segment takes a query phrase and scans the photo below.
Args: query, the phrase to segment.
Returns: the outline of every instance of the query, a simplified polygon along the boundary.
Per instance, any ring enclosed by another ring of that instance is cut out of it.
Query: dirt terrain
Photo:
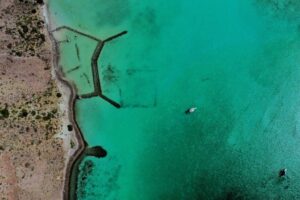
[[[45,25],[42,13],[42,9],[44,2],[41,0],[0,0],[0,128],[0,200],[33,200],[37,199],[48,200],[55,200],[62,199],[66,165],[70,149],[74,148],[73,141],[65,133],[66,127],[63,118],[67,117],[62,105],[63,93],[58,88],[58,83],[51,77],[52,67],[52,56],[51,45]]]

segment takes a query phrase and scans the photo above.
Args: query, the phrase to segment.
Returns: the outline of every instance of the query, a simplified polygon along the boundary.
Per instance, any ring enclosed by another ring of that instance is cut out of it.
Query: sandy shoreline
[[[64,109],[66,113],[66,118],[63,119],[63,123],[66,125],[71,124],[73,128],[72,134],[74,135],[72,136],[68,130],[65,130],[67,133],[60,136],[65,140],[65,145],[68,146],[70,140],[67,139],[67,137],[72,138],[75,143],[75,147],[68,152],[67,152],[66,158],[65,177],[64,182],[63,199],[67,200],[72,199],[70,196],[70,190],[72,186],[72,180],[77,178],[77,174],[72,174],[73,168],[76,167],[76,161],[81,157],[82,157],[86,146],[86,142],[85,142],[80,129],[75,119],[76,119],[75,111],[76,93],[75,86],[64,78],[64,76],[58,64],[60,58],[58,46],[59,45],[55,39],[51,31],[52,30],[52,26],[47,3],[46,4],[43,9],[43,14],[46,19],[48,32],[52,45],[53,58],[52,65],[52,74],[54,78],[58,81],[58,87],[62,92],[64,99],[64,103],[61,104],[62,109]],[[74,184],[73,187],[77,187]]]

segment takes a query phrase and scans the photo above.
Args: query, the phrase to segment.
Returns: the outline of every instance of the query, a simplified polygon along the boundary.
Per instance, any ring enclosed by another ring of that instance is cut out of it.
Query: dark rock
[[[44,3],[44,1],[42,0],[37,0],[36,2],[41,5],[45,4]]]
[[[71,124],[67,125],[67,127],[68,131],[72,131],[73,130],[73,126]]]
[[[100,146],[96,146],[94,147],[93,147],[89,149],[88,150],[88,154],[92,156],[94,156],[98,158],[103,158],[107,156],[107,151],[103,148]]]

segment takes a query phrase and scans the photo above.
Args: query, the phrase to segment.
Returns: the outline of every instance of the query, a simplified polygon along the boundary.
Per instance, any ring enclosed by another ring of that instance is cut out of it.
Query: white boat
[[[187,114],[190,114],[196,111],[197,107],[192,107],[188,109],[184,112]]]

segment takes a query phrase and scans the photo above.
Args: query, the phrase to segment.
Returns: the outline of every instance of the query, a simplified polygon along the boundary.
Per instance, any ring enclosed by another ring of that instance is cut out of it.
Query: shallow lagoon
[[[56,26],[66,25],[103,39],[127,29],[128,34],[106,44],[98,61],[102,89],[106,95],[122,104],[122,109],[117,109],[100,98],[79,100],[76,104],[77,120],[86,140],[90,146],[100,145],[108,151],[107,157],[100,159],[88,157],[82,162],[79,177],[78,190],[78,199],[128,199],[132,200],[181,199],[298,199],[300,195],[300,147],[299,122],[300,44],[299,37],[300,3],[289,1],[269,1],[251,0],[243,1],[233,0],[163,1],[116,0],[112,1],[98,0],[54,1],[49,1],[50,14],[56,22]],[[69,39],[70,43],[61,43],[62,58],[60,64],[65,72],[79,64],[81,69],[65,75],[75,83],[80,94],[88,92],[93,89],[87,80],[91,80],[90,61],[95,44],[66,31],[60,39]],[[288,168],[288,177],[284,180],[278,180],[277,175],[282,166]],[[185,115],[183,111],[194,105],[199,108],[193,115]],[[80,61],[76,55],[75,43],[80,49]]]

